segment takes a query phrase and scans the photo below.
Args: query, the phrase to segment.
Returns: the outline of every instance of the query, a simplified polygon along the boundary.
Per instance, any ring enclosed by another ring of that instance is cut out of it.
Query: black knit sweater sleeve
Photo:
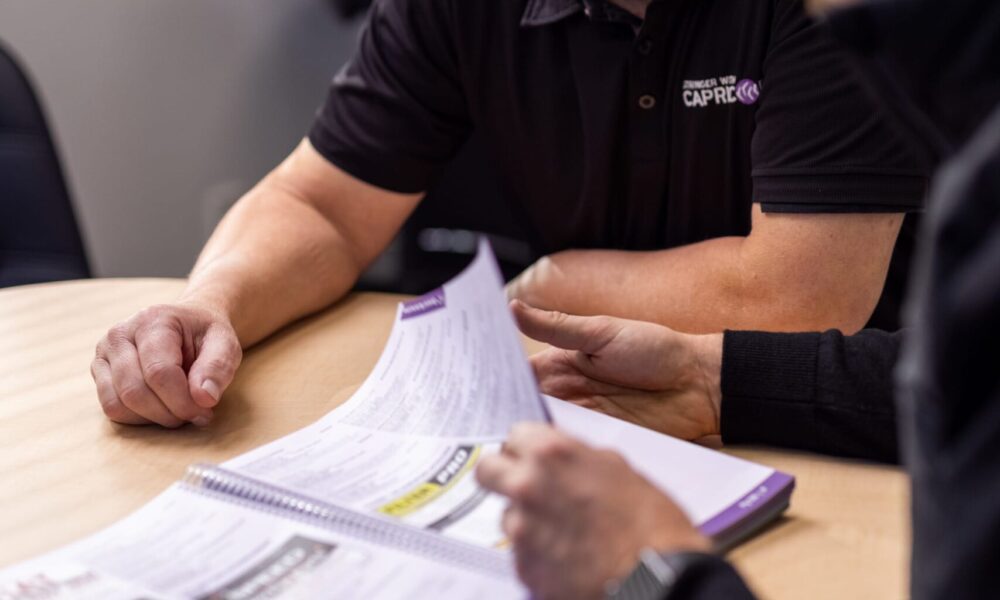
[[[833,455],[895,463],[899,461],[892,374],[904,333],[867,330],[847,337],[834,329],[823,333],[776,333],[727,331],[724,336],[721,381],[722,400],[721,427],[722,439],[726,444],[753,443],[800,449]]]

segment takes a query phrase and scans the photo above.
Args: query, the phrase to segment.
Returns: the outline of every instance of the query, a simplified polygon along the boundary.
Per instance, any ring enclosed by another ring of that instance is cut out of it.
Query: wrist
[[[723,333],[691,335],[694,354],[694,367],[696,371],[696,385],[700,388],[700,392],[706,397],[712,408],[714,416],[714,433],[719,434],[721,423],[721,374],[723,339]]]
[[[227,298],[224,295],[208,290],[189,285],[177,300],[176,304],[183,306],[210,313],[218,320],[224,321],[232,326],[233,318],[230,305]]]

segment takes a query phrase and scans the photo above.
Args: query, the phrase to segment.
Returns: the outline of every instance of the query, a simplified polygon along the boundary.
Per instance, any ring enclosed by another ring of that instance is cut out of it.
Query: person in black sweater
[[[911,475],[913,540],[910,592],[915,599],[995,598],[1000,592],[993,570],[1000,551],[1000,227],[1000,5],[990,0],[879,0],[830,14],[828,29],[853,49],[873,91],[891,107],[893,116],[942,164],[935,181],[903,333],[867,331],[846,338],[837,332],[790,334],[743,332],[694,337],[646,323],[545,313],[516,303],[513,308],[524,331],[557,347],[533,358],[543,389],[555,395],[690,440],[721,433],[725,442],[751,441],[882,460],[902,459]],[[613,453],[591,449],[546,426],[528,423],[515,428],[501,455],[484,459],[477,474],[484,486],[512,498],[502,522],[514,545],[520,576],[539,598],[588,598],[606,593],[619,598],[738,599],[754,597],[730,565],[710,552],[709,544],[674,505]]]
[[[833,329],[822,333],[783,333],[728,331],[723,334],[691,335],[651,323],[607,317],[581,317],[539,310],[514,300],[511,307],[523,332],[554,347],[531,358],[542,392],[679,438],[698,441],[720,436],[723,444],[757,443],[891,463],[899,461],[891,373],[905,332],[890,333],[868,329],[848,337]]]

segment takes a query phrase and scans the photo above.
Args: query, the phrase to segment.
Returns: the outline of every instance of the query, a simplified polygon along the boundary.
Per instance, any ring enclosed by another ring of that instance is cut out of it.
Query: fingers
[[[529,357],[529,363],[544,394],[553,394],[544,387],[555,381],[566,379],[576,379],[582,376],[573,359],[574,351],[569,351],[558,348],[550,348]]]
[[[124,406],[120,401],[113,385],[110,367],[106,359],[98,357],[93,360],[91,367],[91,373],[96,385],[99,401],[106,416],[113,421],[129,425],[139,425],[150,424],[149,420],[138,415]]]
[[[599,365],[579,360],[578,356],[586,356],[581,353],[557,348],[551,348],[528,358],[542,393],[566,400],[588,399],[597,396],[605,396],[629,393],[631,389],[604,381],[611,378],[603,364]]]
[[[183,335],[177,324],[167,321],[154,321],[150,326],[140,327],[135,333],[135,341],[143,378],[146,383],[172,415],[184,421],[189,421],[201,426],[207,425],[213,417],[212,410],[198,405],[190,395],[187,376],[183,369]]]
[[[512,544],[517,545],[522,542],[527,531],[526,517],[523,510],[519,507],[513,504],[507,506],[502,515],[501,520],[501,529],[507,538]]]
[[[130,341],[118,340],[112,344],[107,354],[114,390],[120,402],[132,412],[165,427],[172,428],[180,426],[184,421],[173,414],[147,384],[144,378],[137,351]]]
[[[207,408],[214,407],[219,401],[223,392],[231,383],[242,358],[242,351],[235,333],[229,328],[219,325],[212,325],[207,331],[197,351],[197,356],[188,373],[188,384],[191,396],[198,405]]]
[[[608,317],[581,317],[554,311],[541,310],[530,306],[519,300],[512,300],[510,306],[520,329],[526,335],[536,340],[569,350],[577,350],[590,354],[597,352],[611,342],[621,329],[622,325],[619,320]]]
[[[511,503],[505,510],[501,519],[501,529],[513,547],[515,554],[515,565],[518,577],[534,591],[535,575],[538,570],[533,568],[540,562],[530,543],[533,523],[520,506]]]
[[[504,446],[504,452],[512,456],[520,458],[545,461],[566,458],[583,445],[567,435],[546,424],[533,422],[524,422],[513,425]]]
[[[127,321],[112,328],[100,343],[91,369],[103,410],[114,421],[133,424],[153,422],[166,427],[177,427],[188,421],[200,426],[207,425],[213,415],[212,407],[217,403],[222,391],[231,381],[242,354],[231,327],[209,311],[176,306],[160,305],[141,311]],[[193,390],[192,375],[198,383],[197,390]],[[184,368],[193,360],[189,370]]]
[[[476,470],[476,479],[483,488],[505,496],[510,497],[516,487],[515,482],[518,470],[518,466],[515,460],[509,456],[502,453],[500,454],[486,456],[481,459]]]
[[[582,444],[547,425],[536,423],[520,423],[513,427],[500,454],[487,456],[481,460],[476,472],[477,479],[484,488],[508,497],[514,502],[532,504],[542,500],[541,496],[548,483],[548,473],[545,466],[570,457]]]

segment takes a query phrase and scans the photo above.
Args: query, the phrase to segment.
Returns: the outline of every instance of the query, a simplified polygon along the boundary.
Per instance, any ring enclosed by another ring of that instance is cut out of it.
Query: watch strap
[[[647,547],[640,552],[638,564],[627,577],[608,586],[605,596],[610,600],[664,600],[690,580],[697,577],[700,571],[714,563],[717,559],[714,555],[696,552],[678,552],[661,554]]]

